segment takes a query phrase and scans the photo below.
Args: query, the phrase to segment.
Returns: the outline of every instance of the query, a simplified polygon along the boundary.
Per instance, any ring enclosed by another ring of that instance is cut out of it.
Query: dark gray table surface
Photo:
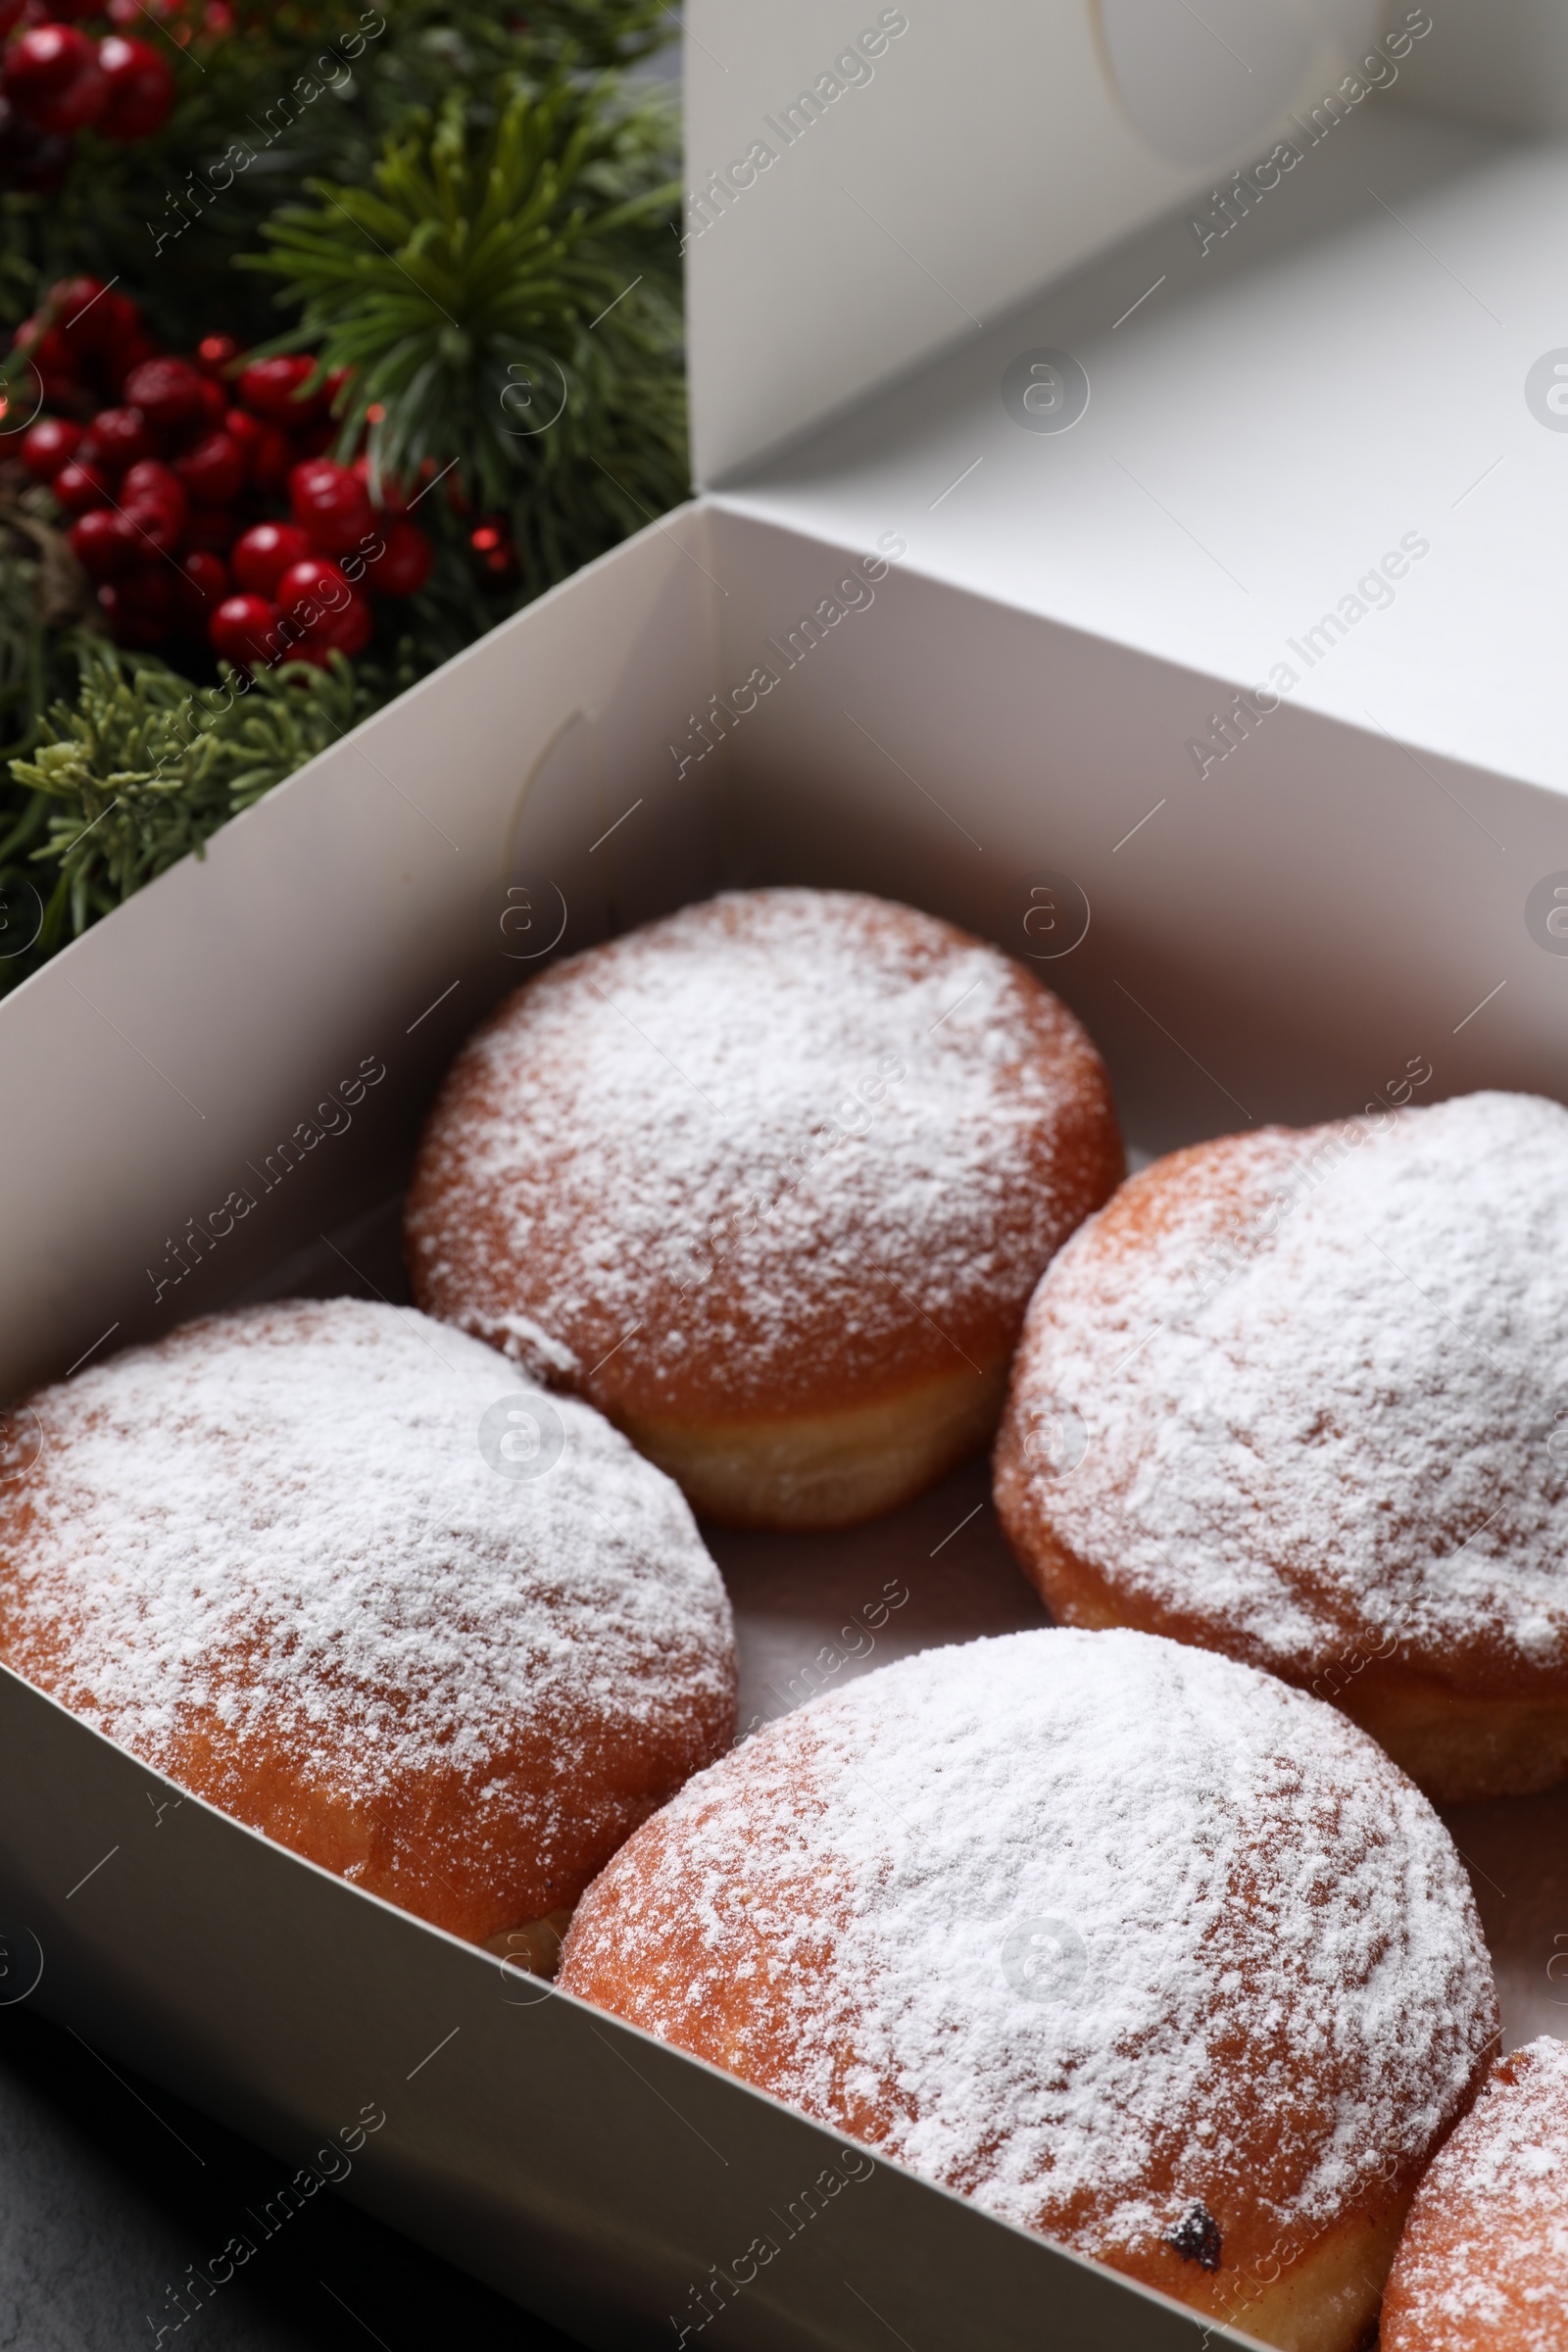
[[[0,2009],[0,2352],[122,2352],[158,2343],[186,2352],[409,2352],[434,2345],[463,2345],[467,2352],[571,2352],[569,2339],[327,2191],[315,2199],[190,2317],[191,2299],[177,2294],[187,2265],[204,2263],[229,2237],[236,2210],[265,2201],[276,2188],[278,2161],[88,2048],[69,2033],[20,2005]]]

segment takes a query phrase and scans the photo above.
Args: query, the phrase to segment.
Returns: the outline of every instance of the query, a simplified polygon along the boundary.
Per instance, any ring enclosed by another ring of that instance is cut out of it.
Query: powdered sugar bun
[[[625,1835],[734,1737],[734,1664],[731,1611],[679,1492],[587,1406],[525,1387],[479,1343],[408,1310],[339,1299],[281,1303],[202,1320],[33,1396],[44,1447],[31,1476],[0,1487],[0,1657],[170,1779],[298,1852],[466,1938],[489,1940],[565,1911]],[[480,1421],[500,1401],[532,1414],[546,1475],[506,1475],[481,1450]]]
[[[1432,1794],[1454,1799],[1544,1788],[1568,1773],[1568,1110],[1539,1098],[1491,1093],[1339,1126],[1233,1137],[1173,1154],[1137,1175],[1054,1261],[1031,1303],[996,1456],[996,1500],[1012,1545],[1056,1617],[1078,1625],[1122,1623],[1215,1647],[1330,1696],[1375,1735]]]
[[[1544,2035],[1496,2064],[1476,2105],[1438,2155],[1416,2193],[1389,2283],[1379,2339],[1384,2352],[1561,2352],[1568,2339],[1568,2047]]]
[[[1137,1634],[1042,1630],[920,1653],[772,1724],[691,1783],[615,1856],[577,1908],[559,1983],[988,2207],[1295,2352],[1348,2352],[1368,2327],[1414,2179],[1470,2094],[1497,2027],[1492,1973],[1462,1864],[1431,1805],[1366,1736],[1334,1709],[1231,1660]]]
[[[1077,1022],[1023,965],[943,921],[863,896],[785,888],[721,896],[571,959],[527,985],[469,1042],[429,1120],[408,1202],[406,1244],[417,1302],[591,1399],[680,1481],[699,1508],[735,1523],[844,1525],[903,1502],[992,1434],[1026,1298],[1054,1250],[1120,1178],[1123,1159],[1103,1067]]]

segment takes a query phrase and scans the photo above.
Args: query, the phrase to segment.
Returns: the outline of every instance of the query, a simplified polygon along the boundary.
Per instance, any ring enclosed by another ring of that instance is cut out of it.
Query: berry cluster
[[[162,127],[175,100],[175,75],[164,54],[122,27],[138,24],[149,13],[134,0],[0,0],[0,38],[8,41],[0,61],[0,185],[36,193],[52,193],[62,182],[71,163],[74,134],[89,126],[102,138],[126,143],[148,138]],[[76,20],[106,15],[114,29],[101,38],[89,34]]]
[[[134,304],[90,277],[57,284],[44,311],[18,330],[17,344],[37,368],[49,410],[21,436],[22,462],[71,518],[69,536],[120,644],[147,649],[184,640],[237,663],[271,663],[286,658],[325,664],[334,649],[352,657],[368,643],[374,621],[368,592],[403,598],[417,590],[430,570],[431,546],[390,481],[374,485],[367,457],[345,466],[322,454],[335,433],[329,415],[341,376],[308,389],[317,364],[301,355],[247,362],[230,336],[209,335],[190,359],[157,353]]]

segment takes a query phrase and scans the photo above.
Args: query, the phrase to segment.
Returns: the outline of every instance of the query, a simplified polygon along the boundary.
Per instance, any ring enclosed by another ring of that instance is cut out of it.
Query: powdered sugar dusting
[[[1568,2338],[1568,2046],[1544,2035],[1499,2063],[1474,2109],[1436,2158],[1416,2199],[1391,2282],[1383,2339],[1388,2352],[1467,2352],[1500,2341],[1512,2352],[1559,2352]]]
[[[46,1438],[39,1477],[6,1491],[0,1529],[0,1640],[7,1659],[151,1765],[168,1766],[196,1718],[211,1715],[234,1754],[261,1743],[290,1748],[307,1783],[367,1803],[431,1771],[470,1783],[469,1838],[482,1848],[508,1792],[486,1779],[531,1739],[554,1754],[538,1834],[547,1843],[571,1813],[574,1776],[608,1735],[685,1736],[697,1760],[721,1744],[734,1683],[729,1603],[680,1493],[586,1405],[525,1388],[482,1345],[409,1310],[340,1299],[270,1305],[191,1324],[158,1347],[134,1349],[34,1398]],[[507,1395],[550,1417],[564,1443],[548,1476],[500,1476],[480,1452],[480,1417]]]
[[[636,1392],[653,1408],[695,1379],[720,1413],[812,1395],[832,1373],[846,1389],[908,1368],[963,1369],[966,1350],[1005,1348],[1040,1268],[1120,1173],[1119,1147],[1099,1058],[1068,1012],[1008,956],[928,916],[854,895],[782,889],[719,897],[569,961],[530,984],[465,1052],[432,1117],[409,1204],[410,1268],[420,1302],[544,1370],[539,1336],[570,1355],[596,1401]]]
[[[1137,1634],[1039,1631],[920,1653],[769,1727],[696,1780],[612,1862],[579,1907],[561,1981],[1015,2221],[1103,2254],[1161,2245],[1199,2200],[1230,2245],[1252,2226],[1309,2233],[1422,2156],[1454,2112],[1496,2021],[1490,1967],[1458,1856],[1431,1806],[1366,1737],[1323,1704],[1232,1661]],[[1019,1957],[1033,1943],[1066,1965],[1033,1980]]]
[[[1028,1315],[1007,1424],[1016,1442],[1033,1415],[1066,1398],[1088,1431],[1084,1458],[1068,1477],[1034,1468],[1027,1498],[1061,1542],[1130,1593],[1203,1625],[1255,1662],[1306,1679],[1358,1648],[1449,1673],[1463,1665],[1558,1675],[1568,1663],[1568,1417],[1554,1418],[1568,1402],[1568,1110],[1537,1098],[1488,1092],[1406,1112],[1380,1132],[1367,1124],[1233,1139],[1152,1167],[1070,1244],[1044,1279]]]

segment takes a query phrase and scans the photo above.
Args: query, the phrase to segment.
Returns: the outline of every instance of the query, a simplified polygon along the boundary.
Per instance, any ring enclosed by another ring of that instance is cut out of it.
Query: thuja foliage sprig
[[[13,776],[49,806],[33,859],[53,870],[40,947],[49,952],[191,852],[200,856],[211,833],[334,741],[364,714],[369,698],[340,655],[326,670],[296,662],[257,675],[246,692],[226,667],[220,689],[199,689],[156,659],[121,653],[97,638],[81,637],[74,648],[79,672],[75,698],[54,704],[43,720],[34,755],[13,761]]]
[[[66,649],[93,609],[87,585],[59,531],[0,492],[0,996],[8,992],[47,957],[40,947],[18,948],[18,936],[30,936],[29,909],[53,891],[53,875],[39,868],[34,855],[45,834],[48,808],[41,796],[13,780],[9,762],[35,748],[51,701],[74,687],[76,667]]]
[[[562,74],[544,91],[514,85],[492,109],[458,91],[388,143],[368,186],[310,182],[318,207],[286,206],[268,223],[269,252],[246,262],[283,280],[282,302],[302,305],[298,328],[274,347],[314,349],[323,368],[354,370],[339,416],[346,454],[368,419],[371,462],[396,479],[454,463],[465,493],[479,506],[508,509],[523,558],[552,579],[684,496],[686,476],[677,241],[670,232],[679,186],[667,177],[671,124],[657,99],[622,108]]]
[[[33,747],[44,708],[69,683],[69,664],[61,661],[57,632],[74,628],[92,613],[90,589],[59,530],[0,493],[0,840],[9,832],[8,811],[15,795],[10,788],[6,762]]]

